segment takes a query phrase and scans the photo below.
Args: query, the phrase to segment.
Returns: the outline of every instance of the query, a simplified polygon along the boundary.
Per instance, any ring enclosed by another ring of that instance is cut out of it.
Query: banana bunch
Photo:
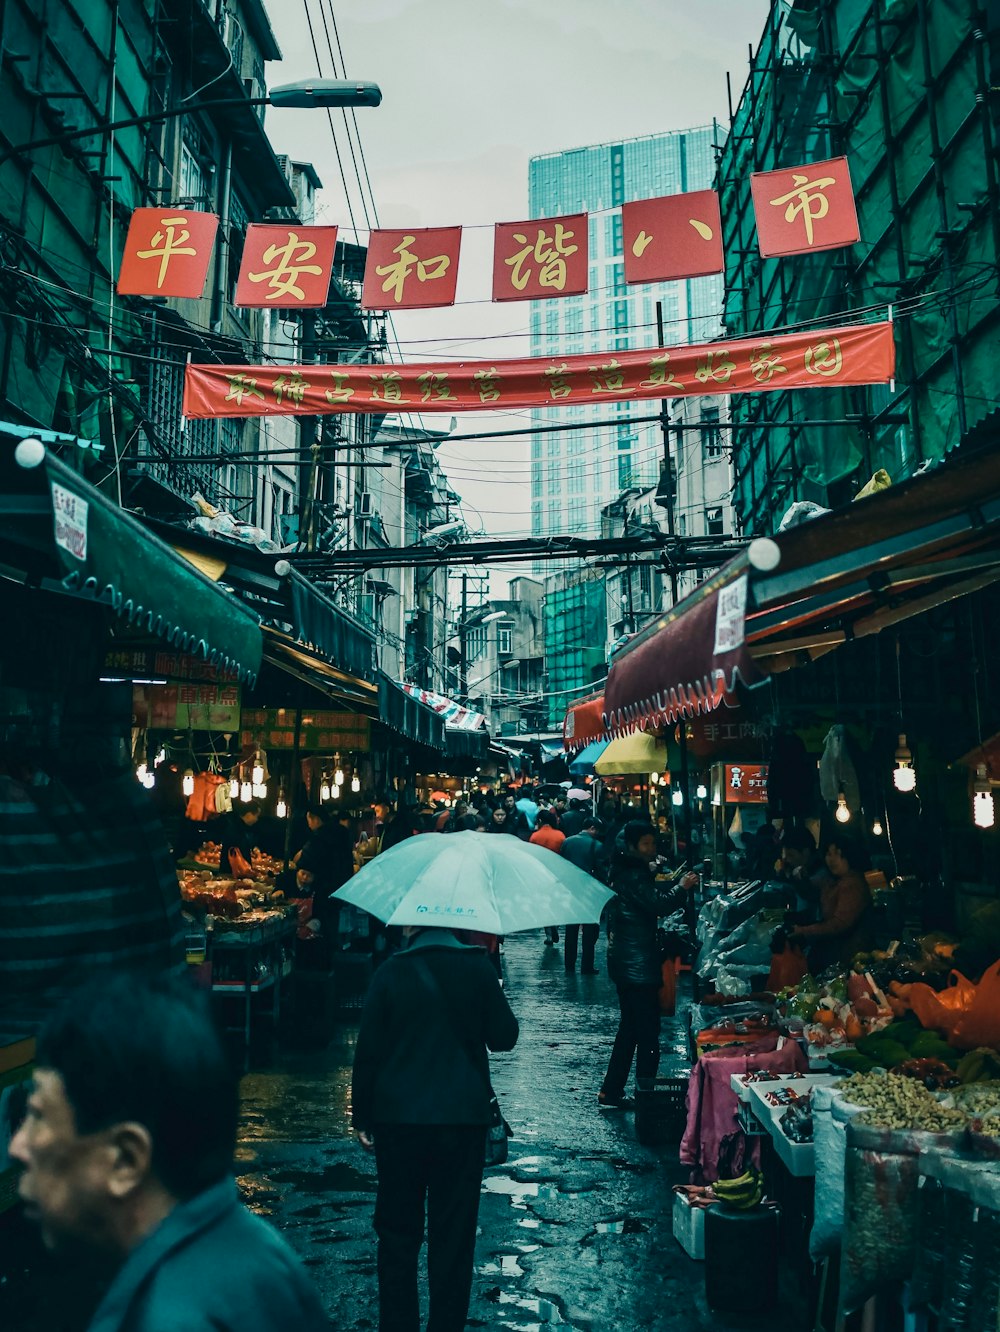
[[[955,1071],[962,1085],[997,1078],[1000,1074],[1000,1055],[994,1050],[988,1047],[981,1047],[970,1051],[963,1056]]]
[[[715,1197],[726,1206],[738,1210],[749,1210],[759,1205],[764,1196],[763,1176],[758,1169],[752,1167],[735,1179],[716,1181],[712,1187]]]

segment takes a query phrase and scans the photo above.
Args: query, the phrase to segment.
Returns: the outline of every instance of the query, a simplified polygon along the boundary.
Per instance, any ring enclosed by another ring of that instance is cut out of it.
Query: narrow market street
[[[599,976],[565,975],[561,948],[545,948],[540,931],[508,938],[504,956],[507,994],[522,1026],[517,1048],[492,1058],[494,1085],[514,1133],[507,1165],[486,1174],[469,1325],[531,1329],[547,1325],[584,1328],[702,1329],[745,1325],[709,1311],[704,1299],[704,1264],[689,1260],[671,1235],[672,1184],[688,1177],[677,1162],[676,1144],[645,1148],[636,1141],[632,1114],[598,1111],[596,1096],[617,1022],[616,994],[603,969],[604,940],[598,945]],[[328,1048],[279,1053],[274,1063],[246,1076],[240,1150],[241,1186],[250,1206],[278,1226],[308,1265],[336,1327],[346,1330],[377,1327],[374,1237],[371,1227],[375,1184],[374,1161],[360,1150],[350,1133],[350,1068],[356,1027],[344,1022]],[[664,1021],[662,1074],[687,1068],[681,1017]],[[793,1295],[784,1297],[779,1322],[791,1332],[807,1323]]]

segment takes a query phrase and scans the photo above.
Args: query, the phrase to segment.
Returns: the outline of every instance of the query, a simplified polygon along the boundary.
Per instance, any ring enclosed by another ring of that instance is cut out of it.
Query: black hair
[[[558,818],[554,811],[545,807],[539,811],[536,821],[536,826],[547,826],[555,828],[558,827]]]
[[[863,874],[868,868],[870,863],[867,852],[861,843],[850,835],[831,833],[824,840],[824,852],[834,845],[846,861],[853,872]]]
[[[190,1199],[231,1174],[239,1116],[238,1079],[211,1018],[207,998],[184,977],[116,972],[98,974],[68,994],[38,1038],[37,1065],[59,1074],[80,1135],[99,1132],[129,1120],[144,1125],[152,1140],[152,1171],[161,1184],[179,1201]]]
[[[597,833],[598,837],[603,837],[606,831],[605,826],[602,820],[595,816],[590,816],[585,821],[583,830],[592,829]]]
[[[639,840],[646,835],[656,836],[656,830],[650,822],[643,820],[631,820],[625,824],[623,831],[623,839],[626,847],[637,848]]]
[[[319,803],[310,803],[306,812],[309,815],[319,819],[325,821],[328,811],[326,807]]]
[[[262,810],[262,804],[256,799],[252,799],[248,802],[240,806],[238,810],[240,817],[250,814],[261,814]]]
[[[814,854],[817,849],[817,844],[810,830],[802,825],[787,829],[784,833],[781,845],[785,848]]]

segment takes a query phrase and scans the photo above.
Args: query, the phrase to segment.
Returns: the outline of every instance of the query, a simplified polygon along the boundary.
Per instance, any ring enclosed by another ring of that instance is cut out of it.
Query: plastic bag
[[[818,1086],[813,1089],[812,1098],[815,1175],[815,1202],[814,1219],[809,1241],[810,1256],[817,1262],[839,1250],[844,1227],[844,1186],[847,1121],[855,1115],[861,1113],[864,1107],[851,1105],[842,1098],[835,1088]]]
[[[236,878],[252,878],[252,869],[250,864],[246,860],[241,851],[236,848],[230,848],[228,852],[228,861],[231,874]]]
[[[661,985],[659,991],[659,1006],[661,1014],[672,1015],[676,1012],[676,958],[669,957],[664,959],[661,965]]]
[[[796,986],[808,973],[808,963],[802,949],[790,942],[786,942],[783,951],[773,954],[766,989],[775,993],[783,989]]]
[[[910,986],[909,1003],[923,1026],[941,1031],[952,1046],[961,1049],[975,1049],[979,1046],[1000,1046],[1000,961],[986,970],[977,985],[957,971],[951,972],[949,987],[939,993],[920,981]]]
[[[845,1170],[844,1236],[841,1269],[841,1312],[852,1313],[873,1296],[895,1282],[908,1279],[916,1262],[919,1207],[919,1152],[927,1148],[956,1149],[962,1141],[962,1132],[943,1134],[883,1129],[852,1123],[848,1125]]]

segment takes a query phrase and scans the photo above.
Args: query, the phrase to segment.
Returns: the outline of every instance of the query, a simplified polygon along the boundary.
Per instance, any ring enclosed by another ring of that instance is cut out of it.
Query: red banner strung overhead
[[[647,283],[708,275],[723,272],[724,264],[719,197],[713,190],[707,190],[622,204],[622,225],[625,280],[629,283]]]
[[[584,213],[564,217],[495,225],[493,278],[493,301],[537,299],[586,293],[588,284],[588,215]]]
[[[892,324],[884,322],[698,345],[558,358],[368,366],[346,365],[241,365],[189,364],[186,369],[183,412],[189,418],[327,414],[343,411],[379,413],[398,411],[443,412],[538,408],[600,402],[862,385],[889,382],[895,370]]]

